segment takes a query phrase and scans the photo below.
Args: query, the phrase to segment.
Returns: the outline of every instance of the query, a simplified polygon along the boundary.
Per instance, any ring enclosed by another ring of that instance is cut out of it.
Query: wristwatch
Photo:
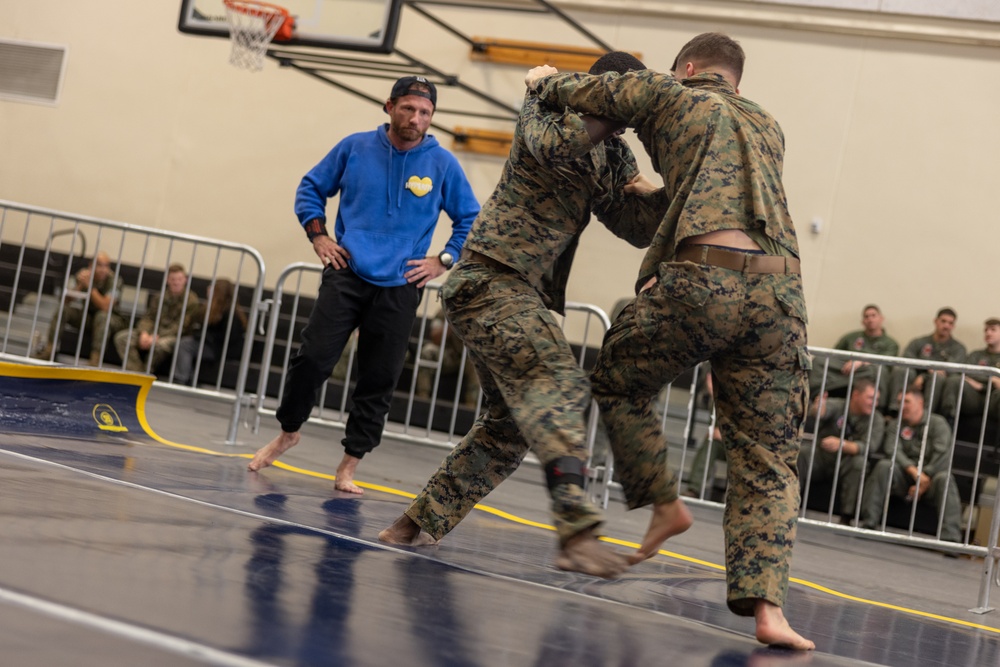
[[[454,257],[446,250],[441,252],[438,256],[439,260],[446,269],[450,269],[454,263]]]

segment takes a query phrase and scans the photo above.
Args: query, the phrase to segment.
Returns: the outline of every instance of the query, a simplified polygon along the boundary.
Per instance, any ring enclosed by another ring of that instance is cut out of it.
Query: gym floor
[[[665,544],[665,551],[612,582],[560,571],[552,565],[555,543],[541,471],[528,462],[438,546],[415,549],[379,544],[376,534],[400,514],[446,453],[440,448],[406,443],[388,433],[381,447],[363,461],[357,477],[367,490],[362,498],[334,491],[331,476],[342,453],[338,429],[307,423],[301,444],[284,455],[281,466],[250,474],[244,468],[251,453],[278,433],[275,421],[266,417],[258,434],[241,428],[237,444],[225,444],[230,405],[157,387],[141,376],[93,370],[49,370],[5,364],[0,371],[0,535],[0,654],[3,664],[31,667],[45,665],[420,665],[439,666],[664,664],[730,666],[778,664],[956,666],[1000,664],[1000,612],[974,614],[984,562],[800,525],[786,613],[795,629],[818,644],[807,654],[764,648],[753,639],[753,619],[735,617],[725,607],[721,512],[715,507],[692,503],[695,527]],[[607,511],[606,535],[617,550],[635,549],[648,521],[648,510],[627,511],[615,501]]]

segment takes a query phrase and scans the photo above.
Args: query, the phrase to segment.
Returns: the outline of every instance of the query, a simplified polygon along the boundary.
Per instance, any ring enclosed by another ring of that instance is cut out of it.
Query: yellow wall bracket
[[[562,71],[587,71],[594,62],[608,51],[598,48],[557,45],[542,43],[475,36],[471,38],[474,44],[470,56],[471,60],[507,64],[521,65],[529,67],[546,64],[553,66]],[[630,53],[641,60],[641,53]]]
[[[453,151],[460,151],[498,156],[506,158],[509,154],[513,136],[512,132],[459,127],[454,127],[455,136],[452,147]]]

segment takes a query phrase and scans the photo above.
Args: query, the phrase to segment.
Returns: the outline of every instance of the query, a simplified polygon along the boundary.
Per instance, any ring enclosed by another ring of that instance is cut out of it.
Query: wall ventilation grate
[[[66,60],[66,46],[37,44],[0,40],[0,98],[48,104],[57,104]]]

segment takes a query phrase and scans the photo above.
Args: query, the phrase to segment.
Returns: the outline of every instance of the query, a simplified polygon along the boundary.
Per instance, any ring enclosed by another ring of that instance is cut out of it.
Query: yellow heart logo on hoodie
[[[411,176],[406,183],[405,187],[418,197],[422,197],[432,191],[433,185],[430,177],[419,178],[416,176]]]

